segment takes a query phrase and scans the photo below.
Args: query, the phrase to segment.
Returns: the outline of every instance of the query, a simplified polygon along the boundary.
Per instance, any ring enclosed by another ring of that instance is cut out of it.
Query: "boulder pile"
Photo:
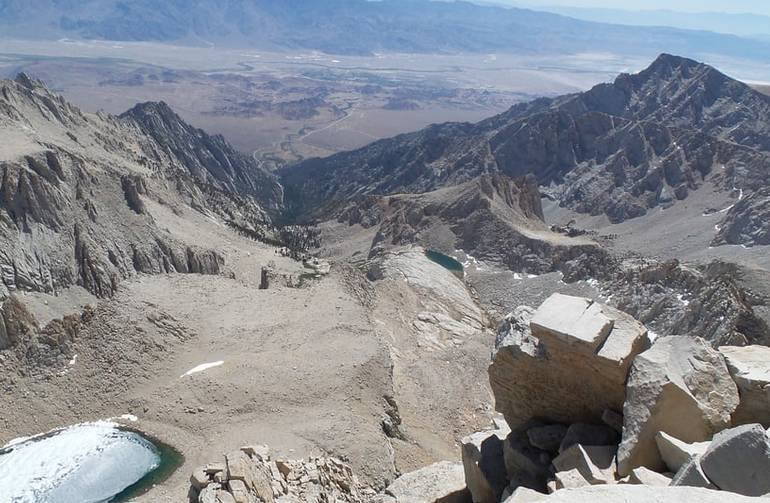
[[[770,382],[770,348],[758,346],[713,348],[701,338],[686,336],[660,337],[653,342],[644,326],[623,312],[588,299],[554,294],[536,310],[522,305],[501,322],[488,374],[498,409],[507,422],[462,439],[462,454],[466,483],[474,503],[518,503],[543,500],[588,501],[591,486],[646,485],[656,490],[612,489],[618,500],[633,500],[633,494],[650,494],[648,501],[712,500],[727,501],[737,495],[761,496],[770,494]],[[716,493],[714,498],[696,495],[694,487]]]
[[[770,347],[756,346],[714,348],[702,339],[685,335],[651,338],[645,327],[626,313],[589,299],[553,294],[537,310],[522,305],[500,323],[488,375],[501,417],[495,418],[489,429],[466,436],[461,442],[462,463],[443,461],[402,476],[380,493],[359,483],[349,467],[337,459],[324,457],[301,461],[272,460],[267,447],[246,447],[225,456],[223,461],[197,469],[191,479],[190,501],[194,503],[523,503],[539,501],[570,502],[708,503],[750,501],[749,497],[770,496],[770,367]]]
[[[307,460],[293,460],[273,459],[267,446],[248,446],[227,454],[220,461],[211,463],[196,469],[191,476],[190,501],[201,503],[361,503],[374,502],[374,491],[360,484],[349,466],[334,457],[318,457]]]

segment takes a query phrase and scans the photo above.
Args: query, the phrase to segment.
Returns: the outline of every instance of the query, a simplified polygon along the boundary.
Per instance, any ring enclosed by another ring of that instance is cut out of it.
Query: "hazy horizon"
[[[515,6],[535,8],[562,7],[603,8],[622,10],[666,10],[695,13],[707,12],[744,13],[758,14],[770,16],[770,2],[764,2],[756,0],[735,0],[726,6],[723,0],[680,0],[675,2],[663,0],[628,0],[620,4],[614,1],[606,0],[494,0],[499,3]]]

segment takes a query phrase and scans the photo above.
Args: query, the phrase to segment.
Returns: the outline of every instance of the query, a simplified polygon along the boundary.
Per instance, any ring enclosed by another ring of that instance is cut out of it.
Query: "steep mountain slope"
[[[521,54],[605,51],[609,48],[618,53],[651,56],[664,50],[690,55],[715,54],[745,58],[764,58],[768,45],[764,42],[700,31],[687,31],[670,28],[636,27],[594,23],[537,11],[476,5],[468,2],[440,2],[424,0],[389,0],[374,2],[362,0],[302,0],[287,2],[268,0],[136,0],[129,2],[118,0],[0,0],[0,24],[8,36],[27,38],[31,36],[54,39],[62,37],[116,40],[212,43],[217,45],[268,48],[311,49],[335,53],[369,54],[378,51],[441,53],[462,51],[477,52],[501,51]]]
[[[530,176],[514,179],[498,174],[487,174],[462,184],[419,194],[399,194],[381,197],[365,196],[352,201],[340,214],[337,221],[378,228],[368,256],[373,257],[405,245],[416,244],[451,256],[459,251],[473,258],[530,274],[541,274],[558,270],[566,273],[569,278],[597,276],[609,260],[609,255],[596,243],[584,237],[569,237],[551,231],[544,221],[540,195],[535,177]]]
[[[176,211],[187,205],[209,216],[216,215],[256,234],[269,232],[271,220],[266,210],[281,208],[282,191],[275,178],[259,170],[252,160],[237,153],[220,138],[213,138],[186,125],[163,104],[141,105],[122,117],[85,114],[45,88],[43,84],[22,74],[14,81],[0,81],[0,134],[5,139],[0,147],[0,298],[17,289],[55,293],[67,285],[78,284],[100,297],[112,296],[121,280],[138,272],[153,273],[172,272],[220,273],[224,261],[218,252],[180,241],[156,224],[146,204],[162,204]]]
[[[325,215],[335,203],[355,195],[421,192],[468,181],[482,173],[499,172],[512,177],[534,174],[551,198],[579,212],[606,216],[615,223],[643,215],[654,207],[668,207],[708,182],[724,190],[742,189],[748,193],[766,185],[770,159],[770,99],[710,67],[691,60],[664,54],[640,74],[619,76],[613,83],[601,84],[584,93],[518,105],[503,114],[476,124],[444,124],[431,126],[423,130],[374,143],[359,150],[322,159],[312,159],[283,170],[282,176],[289,201],[295,213]]]

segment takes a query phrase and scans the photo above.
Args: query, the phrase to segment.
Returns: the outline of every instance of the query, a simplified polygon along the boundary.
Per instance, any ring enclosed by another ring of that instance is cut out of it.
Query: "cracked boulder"
[[[723,357],[703,339],[683,336],[672,336],[657,339],[653,347],[635,358],[627,383],[623,435],[618,454],[618,471],[621,476],[629,475],[632,469],[643,466],[656,471],[664,471],[665,464],[656,444],[656,434],[661,431],[687,443],[698,442],[710,439],[715,433],[730,426],[732,414],[738,405],[738,390],[729,373]]]

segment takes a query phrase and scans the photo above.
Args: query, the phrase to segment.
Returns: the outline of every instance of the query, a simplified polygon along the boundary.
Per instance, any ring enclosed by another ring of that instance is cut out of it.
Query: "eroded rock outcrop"
[[[271,226],[268,210],[280,208],[283,193],[275,177],[260,170],[253,159],[238,153],[223,140],[189,127],[165,106],[139,106],[121,118],[86,114],[53,93],[40,82],[22,74],[14,81],[0,81],[0,131],[9,138],[0,163],[0,300],[19,290],[53,293],[77,283],[99,297],[111,297],[122,280],[140,273],[194,272],[204,274],[219,274],[224,260],[215,250],[197,248],[156,222],[151,210],[152,205],[177,214],[183,206],[263,236]]]
[[[347,503],[376,503],[375,492],[360,483],[349,466],[336,458],[320,457],[303,460],[276,459],[271,456],[269,448],[262,446],[246,446],[237,451],[226,454],[223,459],[196,469],[191,476],[190,501],[200,503],[234,502],[239,503],[320,503],[326,502]]]
[[[625,378],[633,358],[649,346],[647,332],[643,325],[621,311],[586,299],[555,294],[548,299],[532,316],[527,324],[527,312],[521,314],[525,319],[507,322],[503,328],[509,332],[499,334],[489,372],[490,381],[496,400],[496,409],[504,414],[510,426],[515,429],[534,417],[567,424],[580,421],[601,424],[602,413],[607,409],[622,410],[625,394]]]
[[[738,405],[738,390],[728,371],[723,357],[701,339],[682,336],[671,336],[656,340],[652,347],[635,358],[628,380],[624,414],[623,438],[618,454],[618,471],[621,476],[628,475],[632,469],[641,466],[661,471],[665,466],[656,445],[655,436],[658,432],[663,431],[685,442],[696,442],[710,439],[715,433],[730,426],[732,414]]]

